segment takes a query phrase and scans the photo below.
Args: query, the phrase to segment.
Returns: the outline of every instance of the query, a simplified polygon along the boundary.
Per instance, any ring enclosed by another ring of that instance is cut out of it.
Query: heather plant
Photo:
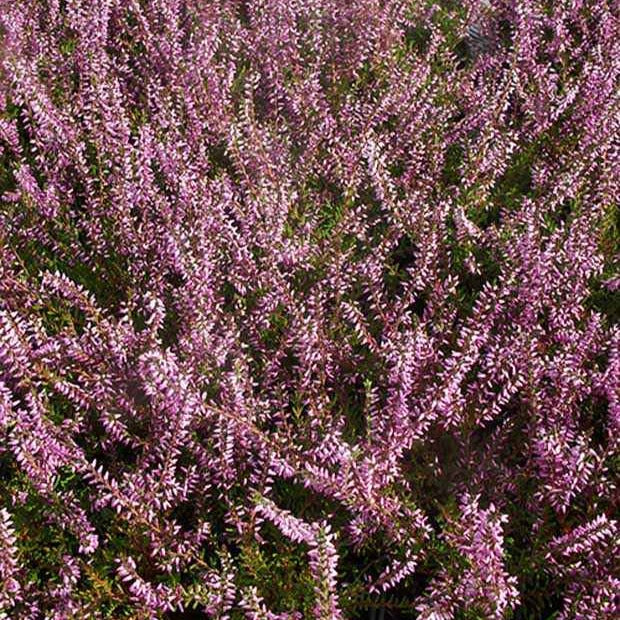
[[[620,185],[620,4],[615,0],[345,1],[329,0],[0,0],[0,617],[22,619],[142,618],[323,619],[375,617],[427,619],[614,619],[620,614],[620,585],[617,475],[620,430],[619,225]]]

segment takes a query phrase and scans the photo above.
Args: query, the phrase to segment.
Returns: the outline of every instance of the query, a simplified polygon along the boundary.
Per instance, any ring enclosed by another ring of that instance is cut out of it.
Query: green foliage
[[[314,583],[308,569],[307,552],[303,547],[287,541],[276,531],[271,528],[270,537],[273,541],[271,545],[260,545],[255,541],[249,541],[241,547],[238,563],[240,573],[239,582],[241,586],[255,586],[269,608],[275,611],[290,611],[301,610],[305,614],[310,614],[314,601]]]

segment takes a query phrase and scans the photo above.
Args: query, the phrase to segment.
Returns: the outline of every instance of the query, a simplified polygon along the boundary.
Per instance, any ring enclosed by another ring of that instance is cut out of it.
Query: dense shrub
[[[378,606],[387,616],[435,620],[487,618],[612,620],[620,614],[616,485],[620,428],[620,368],[618,211],[620,200],[620,6],[616,0],[493,0],[485,2],[387,0],[1,0],[0,107],[0,606],[6,618],[361,618]]]

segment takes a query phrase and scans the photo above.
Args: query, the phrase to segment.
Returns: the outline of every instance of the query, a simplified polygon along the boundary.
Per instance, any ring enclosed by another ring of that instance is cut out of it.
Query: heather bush
[[[619,224],[620,186],[620,5],[617,0],[355,0],[0,0],[0,617],[20,619],[205,618],[275,620],[384,617],[425,619],[611,620],[620,614],[618,491],[620,421]]]

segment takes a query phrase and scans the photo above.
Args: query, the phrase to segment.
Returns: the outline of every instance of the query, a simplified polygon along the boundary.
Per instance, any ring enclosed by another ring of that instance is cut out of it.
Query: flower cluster
[[[0,0],[0,614],[12,618],[175,618],[191,609],[210,618],[356,618],[368,607],[404,608],[420,618],[611,618],[618,614],[617,468],[620,431],[619,222],[620,188],[620,7],[616,0],[213,0]]]
[[[449,573],[459,566],[452,562],[445,571],[440,572],[431,584],[428,601],[423,601],[418,608],[421,619],[452,618],[455,610],[461,608],[477,611],[483,618],[506,618],[506,612],[515,608],[518,603],[517,579],[507,574],[504,563],[504,543],[501,526],[507,522],[507,516],[499,514],[492,504],[485,510],[479,506],[479,497],[465,497],[458,520],[448,524],[446,539],[451,548],[465,561],[466,565],[459,575]]]

